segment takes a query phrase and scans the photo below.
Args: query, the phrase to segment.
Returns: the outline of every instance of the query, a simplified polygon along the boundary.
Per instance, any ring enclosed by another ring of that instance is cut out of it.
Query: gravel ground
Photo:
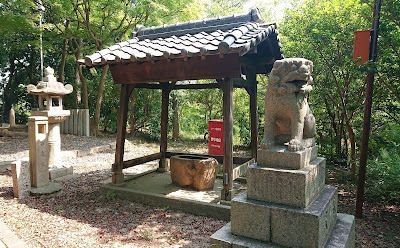
[[[222,227],[226,222],[193,215],[173,210],[150,207],[117,199],[100,197],[99,188],[105,181],[109,181],[112,174],[109,169],[114,161],[114,149],[109,149],[98,153],[76,158],[64,158],[64,162],[74,166],[74,173],[79,174],[78,178],[67,180],[63,182],[64,189],[59,195],[43,197],[29,197],[23,200],[19,200],[13,197],[11,172],[0,173],[0,219],[22,239],[32,247],[208,247],[210,235]],[[27,134],[20,133],[0,138],[0,161],[8,161],[28,157]],[[116,140],[112,137],[105,137],[99,138],[62,135],[62,150],[85,150],[97,146],[107,145]],[[125,159],[141,156],[159,151],[159,145],[137,141],[126,143]]]

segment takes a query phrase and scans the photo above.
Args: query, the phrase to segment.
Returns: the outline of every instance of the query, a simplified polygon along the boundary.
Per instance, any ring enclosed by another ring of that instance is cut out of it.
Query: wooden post
[[[368,156],[368,149],[370,129],[371,112],[372,104],[373,91],[374,75],[374,71],[367,74],[366,81],[366,96],[364,110],[363,132],[360,150],[359,175],[357,189],[357,193],[355,215],[356,218],[362,218],[363,214],[364,195],[365,187],[365,178]],[[377,48],[379,25],[380,13],[382,1],[380,0],[375,0],[373,17],[372,30],[370,42],[370,49],[369,60],[375,62],[377,54]]]
[[[124,180],[124,176],[122,172],[123,166],[124,149],[124,145],[126,134],[127,118],[129,98],[134,88],[134,85],[128,84],[122,84],[121,86],[120,99],[118,116],[117,131],[116,146],[115,159],[115,163],[112,169],[113,172],[112,181],[115,184],[122,183]]]
[[[171,84],[163,82],[165,83],[160,83],[162,91],[162,95],[161,116],[161,128],[160,147],[160,151],[162,154],[159,162],[159,166],[158,171],[163,172],[168,171],[168,169],[166,165],[166,157],[167,145],[168,123],[168,111],[169,99],[170,85]]]
[[[222,83],[223,95],[223,141],[224,145],[223,166],[223,189],[221,193],[221,199],[223,200],[230,201],[233,197],[234,194],[233,189],[233,83],[231,79],[225,79]]]
[[[250,116],[251,136],[251,140],[252,158],[256,159],[257,157],[258,143],[258,114],[257,93],[257,84],[256,77],[257,77],[255,69],[247,67],[246,70],[246,79],[254,82],[254,84],[246,89],[250,97]]]

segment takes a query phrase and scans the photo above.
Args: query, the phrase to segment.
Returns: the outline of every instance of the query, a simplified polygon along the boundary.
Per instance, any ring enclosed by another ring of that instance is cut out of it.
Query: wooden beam
[[[139,88],[152,89],[161,89],[161,88],[160,84],[156,83],[158,84],[148,83],[137,83],[139,84],[135,84],[135,88]]]
[[[221,199],[229,201],[233,198],[233,179],[232,175],[233,169],[233,81],[230,79],[224,79],[222,84],[223,92],[223,141],[224,145],[223,166],[223,189],[221,193]]]
[[[155,63],[148,62],[110,65],[110,70],[115,84],[122,84],[126,83],[131,84],[151,82],[174,81],[208,79],[223,78],[225,77],[236,78],[241,76],[240,68],[239,55],[237,54],[228,54],[221,58],[217,55],[211,55],[202,60],[200,56],[190,58],[186,61],[183,59],[176,59],[170,62],[166,60],[162,60]]]
[[[141,157],[137,158],[136,158],[129,160],[123,162],[123,169],[129,168],[134,166],[142,164],[159,159],[161,158],[162,154],[161,152],[157,153],[156,153]],[[115,165],[114,163],[113,165]]]
[[[250,122],[251,138],[251,142],[252,158],[257,158],[258,142],[258,114],[257,93],[257,84],[253,84],[247,88],[248,94],[249,92],[250,102]],[[247,80],[252,81],[256,81],[256,77],[257,77],[255,68],[251,67],[247,67],[246,70],[246,76]]]
[[[187,84],[175,85],[174,90],[192,89],[208,89],[219,88],[219,85],[217,83],[213,83],[211,84]]]
[[[252,66],[265,65],[272,64],[275,62],[275,58],[273,56],[269,57],[261,57],[257,54],[248,54],[239,58],[240,62],[246,65],[247,66]]]
[[[220,88],[220,85],[217,83],[212,83],[210,84],[177,84],[170,90],[183,90],[202,89],[211,89]],[[235,78],[234,81],[234,88],[241,88],[253,85],[253,84],[257,84],[257,82],[250,81],[240,78]],[[135,88],[158,89],[161,89],[161,86],[159,84],[147,83],[137,83],[139,84],[135,84]]]
[[[166,159],[165,154],[167,150],[167,145],[168,123],[168,113],[169,95],[170,83],[167,83],[163,82],[165,83],[160,83],[160,85],[162,89],[162,94],[161,115],[161,128],[160,147],[160,151],[162,155],[159,162],[159,171],[166,172],[168,169],[166,165]]]
[[[123,166],[124,146],[126,135],[127,118],[129,98],[134,88],[134,85],[123,84],[122,86],[121,84],[120,99],[118,117],[117,130],[116,145],[115,160],[115,164],[112,168],[113,173],[112,180],[114,184],[122,183],[124,180],[124,176],[122,172]]]
[[[238,166],[233,169],[233,173],[232,175],[234,180],[246,174],[247,169],[250,165],[255,163],[255,159],[252,159]]]
[[[240,88],[251,87],[258,84],[258,83],[255,79],[253,80],[246,79],[240,78],[234,78],[232,79],[233,83],[233,87],[236,88]]]
[[[196,153],[175,152],[166,152],[166,158],[171,158],[172,156],[181,155],[200,156],[211,157],[217,159],[217,160],[221,165],[223,162],[223,156],[221,155],[200,154]],[[233,157],[233,164],[242,164],[252,159],[251,157]]]

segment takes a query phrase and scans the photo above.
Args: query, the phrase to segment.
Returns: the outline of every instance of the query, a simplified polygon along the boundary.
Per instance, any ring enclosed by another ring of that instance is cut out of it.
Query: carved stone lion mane
[[[298,151],[315,144],[314,136],[316,132],[315,119],[309,107],[307,100],[308,93],[312,90],[311,84],[313,80],[311,74],[313,67],[313,63],[307,59],[299,58],[290,58],[276,61],[270,74],[268,81],[267,91],[265,101],[265,115],[264,138],[261,143],[261,149],[268,149],[273,146],[287,144],[289,151]]]

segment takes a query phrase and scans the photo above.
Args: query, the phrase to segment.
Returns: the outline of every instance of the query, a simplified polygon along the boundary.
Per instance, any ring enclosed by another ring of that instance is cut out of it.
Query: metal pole
[[[44,9],[44,7],[41,0],[39,0],[39,12],[40,10],[39,20],[40,38],[40,70],[41,76],[40,74],[41,81],[43,81],[44,65],[43,67],[44,59],[43,53],[42,38],[42,13]]]
[[[363,134],[361,144],[360,158],[359,173],[357,190],[357,194],[355,216],[358,218],[362,218],[362,210],[364,201],[365,179],[366,170],[368,155],[368,145],[370,130],[371,111],[372,105],[373,86],[374,80],[374,73],[373,71],[367,74],[366,81],[366,95],[364,113]],[[371,34],[370,47],[369,60],[375,62],[377,54],[377,45],[379,26],[379,21],[381,5],[381,0],[375,0],[374,8],[372,29]]]

